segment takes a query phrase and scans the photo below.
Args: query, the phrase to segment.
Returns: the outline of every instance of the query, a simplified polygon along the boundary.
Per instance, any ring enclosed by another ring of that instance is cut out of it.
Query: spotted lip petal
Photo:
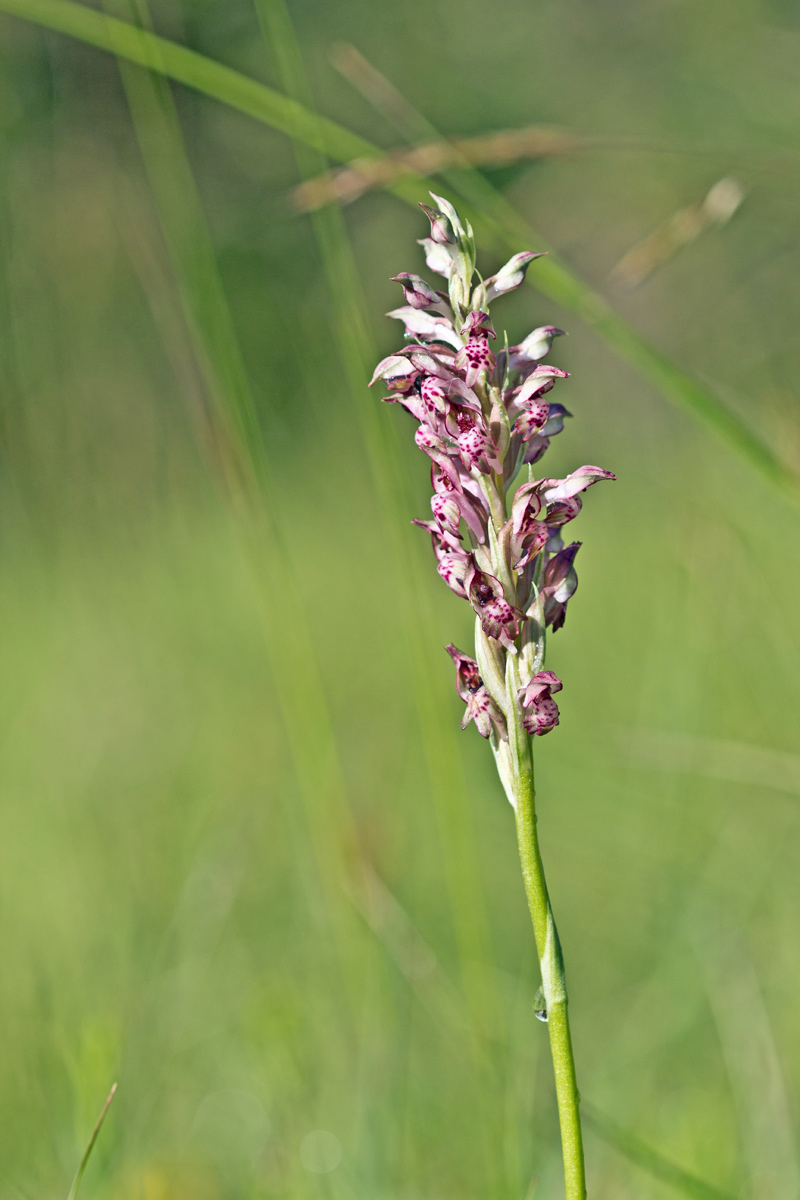
[[[550,364],[538,364],[531,372],[523,384],[513,392],[508,404],[509,417],[516,417],[513,428],[525,443],[533,436],[542,432],[550,417],[550,404],[545,398],[546,394],[551,391],[556,381],[568,377],[568,373]]]
[[[442,530],[458,535],[458,530],[462,514],[456,498],[457,494],[453,491],[435,493],[431,499],[431,507],[435,521]]]
[[[562,432],[564,427],[564,418],[572,415],[562,404],[550,403],[548,407],[548,417],[542,429],[528,438],[525,442],[523,461],[526,464],[532,464],[538,461],[549,447],[551,438]]]
[[[445,648],[456,665],[456,686],[459,695],[467,707],[460,726],[464,729],[470,721],[474,721],[479,732],[485,738],[490,738],[493,727],[500,739],[507,740],[507,732],[505,720],[498,706],[492,699],[484,685],[476,662],[451,644]]]
[[[523,715],[523,724],[528,733],[535,736],[541,736],[551,731],[559,722],[559,712],[557,704],[552,698],[552,693],[560,691],[563,687],[562,683],[552,671],[545,670],[535,674],[526,687],[520,690],[519,696],[521,705],[525,711]]]
[[[463,465],[469,471],[476,469],[487,475],[491,470],[502,470],[502,466],[497,457],[497,449],[491,436],[488,432],[481,414],[475,414],[471,409],[452,406],[445,418],[445,427],[447,432],[454,440]]]
[[[455,362],[458,367],[465,370],[466,385],[472,389],[479,380],[481,375],[484,371],[490,377],[495,367],[495,357],[489,346],[487,333],[483,331],[470,336],[456,357]]]
[[[486,635],[500,642],[507,648],[512,645],[519,632],[520,621],[525,618],[521,611],[508,603],[501,583],[497,578],[480,570],[475,562],[474,555],[471,555],[470,566],[465,577],[464,585],[473,608],[480,620],[482,628]]]
[[[436,411],[444,415],[448,410],[449,404],[447,394],[447,381],[435,376],[423,376],[417,383],[420,396],[428,411],[432,413]]]
[[[462,338],[468,338],[481,334],[495,339],[496,335],[491,325],[490,317],[487,312],[480,310],[471,310],[460,330]]]

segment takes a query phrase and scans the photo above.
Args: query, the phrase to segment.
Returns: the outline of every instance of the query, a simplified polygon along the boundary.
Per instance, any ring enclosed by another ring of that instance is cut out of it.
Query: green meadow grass
[[[4,969],[0,975],[0,1198],[64,1198],[111,1082],[120,1086],[82,1184],[81,1197],[139,1200],[557,1197],[561,1162],[545,1031],[532,1014],[537,975],[510,814],[484,743],[459,729],[460,709],[443,644],[469,642],[469,613],[437,580],[426,539],[407,523],[426,514],[426,468],[402,415],[363,391],[364,372],[398,340],[382,313],[397,301],[389,275],[420,268],[424,220],[392,196],[368,196],[343,216],[293,217],[287,192],[319,159],[244,115],[11,16],[0,16],[0,379],[3,419],[1,612],[3,633],[0,877]],[[669,404],[589,326],[528,288],[505,305],[511,338],[546,320],[570,329],[554,359],[573,373],[563,397],[576,416],[549,454],[552,474],[592,461],[616,471],[620,482],[589,499],[579,521],[581,586],[549,660],[564,680],[561,727],[537,746],[540,826],[566,956],[580,1085],[587,1106],[589,1185],[595,1200],[691,1195],[794,1200],[800,1187],[795,1091],[800,1075],[797,835],[800,823],[798,510],[746,459]],[[709,386],[789,467],[799,468],[796,312],[797,16],[781,6],[510,5],[506,21],[488,24],[478,4],[291,6],[277,4],[156,2],[149,14],[156,31],[286,93],[382,146],[398,138],[328,66],[330,44],[349,38],[440,128],[460,134],[548,121],[581,131],[636,136],[645,147],[503,169],[482,177],[672,363]],[[616,292],[607,275],[624,251],[726,172],[741,178],[750,194],[731,225],[692,244],[635,294]]]

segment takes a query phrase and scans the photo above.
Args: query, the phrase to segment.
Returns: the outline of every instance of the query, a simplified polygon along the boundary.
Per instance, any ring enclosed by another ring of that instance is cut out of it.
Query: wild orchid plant
[[[462,728],[472,720],[492,747],[501,781],[515,813],[521,865],[541,969],[541,995],[534,1009],[548,1023],[560,1120],[567,1200],[583,1200],[586,1194],[579,1101],[567,1009],[567,995],[562,954],[546,886],[536,827],[531,735],[545,735],[558,724],[559,712],[554,696],[563,686],[554,672],[544,669],[546,631],[563,627],[568,602],[577,588],[575,559],[580,543],[563,544],[562,529],[581,512],[581,494],[596,481],[615,477],[598,466],[583,466],[563,479],[536,478],[534,468],[570,413],[546,397],[566,371],[542,361],[560,330],[550,325],[533,330],[521,343],[493,352],[489,307],[498,297],[519,287],[537,253],[519,252],[491,279],[476,278],[474,232],[448,201],[432,193],[436,208],[421,205],[431,223],[431,236],[421,240],[429,269],[449,280],[447,293],[434,288],[416,274],[403,273],[393,278],[403,286],[406,304],[387,314],[403,321],[409,344],[377,365],[372,382],[383,381],[390,394],[383,399],[405,407],[419,423],[414,440],[431,460],[433,520],[414,522],[430,532],[439,573],[452,590],[470,603],[476,614],[474,660],[451,644],[446,648],[455,663],[457,692],[466,705]],[[523,467],[524,483],[512,490]]]

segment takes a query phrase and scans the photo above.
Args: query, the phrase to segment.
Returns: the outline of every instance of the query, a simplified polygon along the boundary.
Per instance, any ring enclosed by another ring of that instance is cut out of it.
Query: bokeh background
[[[262,123],[74,40],[0,11],[0,383],[2,387],[2,688],[0,1197],[63,1197],[112,1080],[120,1087],[82,1186],[86,1200],[214,1200],[287,1196],[400,1200],[557,1197],[562,1181],[546,1029],[532,1016],[537,973],[509,812],[485,744],[461,720],[444,643],[470,644],[470,611],[436,577],[427,539],[407,522],[427,515],[427,469],[402,414],[363,390],[363,374],[399,337],[382,313],[400,301],[389,275],[420,268],[424,217],[382,190],[313,218],[296,212],[290,192],[320,162]],[[800,1193],[795,1094],[800,1077],[799,507],[636,372],[585,321],[528,287],[496,307],[514,342],[542,322],[569,329],[552,356],[573,375],[558,395],[576,415],[547,458],[549,475],[596,461],[620,480],[591,492],[579,521],[581,586],[548,661],[564,680],[561,727],[536,745],[541,837],[566,957],[593,1198],[611,1200],[687,1195],[792,1200]],[[404,138],[330,61],[337,43],[352,43],[443,135],[462,137],[547,123],[586,140],[569,152],[478,169],[554,251],[673,362],[705,383],[794,469],[800,470],[799,343],[800,13],[784,0],[455,2],[290,0],[155,0],[135,15],[163,35],[276,88],[312,98],[321,112],[388,150]],[[625,254],[723,178],[735,178],[745,199],[728,224],[701,233],[631,289],[614,269]]]

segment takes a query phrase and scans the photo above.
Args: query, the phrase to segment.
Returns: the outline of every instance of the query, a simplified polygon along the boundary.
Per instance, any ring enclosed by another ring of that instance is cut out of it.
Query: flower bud
[[[456,233],[448,217],[442,212],[420,202],[420,206],[428,217],[431,224],[431,239],[436,243],[442,245],[457,245]]]
[[[514,290],[520,286],[524,279],[528,266],[534,259],[544,256],[544,252],[523,252],[515,255],[502,267],[498,273],[485,281],[486,297],[487,303],[491,303],[494,299],[501,295]]]
[[[442,297],[431,288],[429,284],[418,275],[405,272],[391,278],[391,281],[402,283],[405,298],[408,304],[416,309],[425,309],[434,306],[440,306],[443,302]]]

